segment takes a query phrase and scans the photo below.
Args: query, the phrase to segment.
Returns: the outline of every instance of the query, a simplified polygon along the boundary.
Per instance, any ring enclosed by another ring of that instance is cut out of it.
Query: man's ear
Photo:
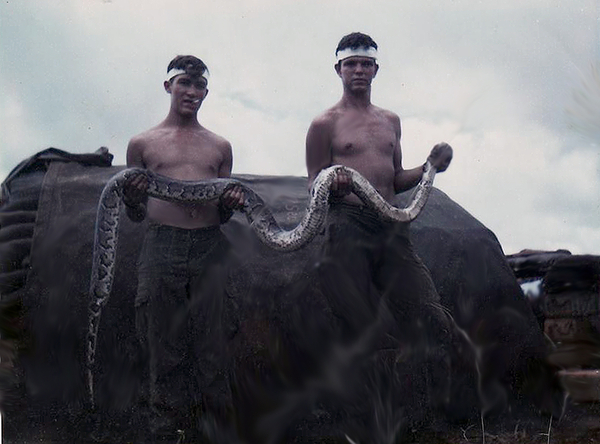
[[[207,87],[206,90],[204,98],[206,98],[207,94],[208,96],[209,90]]]
[[[335,72],[336,70],[337,75],[341,77],[341,60],[334,65]]]
[[[378,71],[379,67],[379,66],[376,62],[375,64],[375,72],[373,77],[375,77]]]
[[[171,83],[169,81],[165,80],[164,83],[164,88],[167,93],[171,94]]]

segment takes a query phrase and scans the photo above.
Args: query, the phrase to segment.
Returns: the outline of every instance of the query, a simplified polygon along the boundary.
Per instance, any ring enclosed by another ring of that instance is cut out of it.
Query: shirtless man
[[[243,205],[243,192],[238,186],[226,192],[219,201],[200,204],[179,204],[146,197],[147,179],[140,175],[131,179],[124,187],[124,199],[129,217],[135,221],[142,220],[146,212],[150,221],[139,260],[138,291],[135,303],[137,328],[149,358],[149,382],[150,428],[156,439],[176,439],[176,430],[196,431],[194,412],[210,408],[210,387],[220,370],[220,354],[218,348],[223,345],[217,338],[223,305],[223,262],[229,245],[219,226],[236,209]],[[232,149],[228,141],[205,128],[198,122],[197,113],[208,92],[208,69],[201,60],[192,56],[176,56],[168,66],[164,89],[171,97],[170,109],[165,121],[131,139],[127,153],[127,167],[141,167],[174,179],[195,181],[230,176],[232,165]]]
[[[318,285],[328,300],[336,320],[337,338],[346,343],[355,341],[370,326],[382,318],[382,306],[392,314],[394,322],[386,327],[386,334],[372,345],[376,348],[402,349],[404,356],[421,356],[432,368],[438,368],[443,379],[442,365],[434,360],[448,354],[433,352],[447,349],[451,343],[450,322],[439,303],[439,297],[427,269],[414,252],[408,233],[409,224],[385,222],[350,192],[350,177],[340,172],[333,183],[327,225],[326,241],[316,268]],[[395,194],[414,187],[422,177],[425,165],[410,169],[403,169],[400,145],[401,126],[399,117],[394,113],[371,104],[371,84],[377,73],[377,45],[367,34],[353,33],[342,38],[337,48],[335,69],[342,82],[343,94],[339,102],[312,121],[306,137],[306,160],[310,186],[322,169],[338,164],[353,168],[363,175],[387,201],[393,202]],[[452,159],[452,149],[447,143],[440,143],[433,148],[428,158],[439,172],[445,171]]]
[[[423,166],[407,170],[403,169],[400,145],[401,129],[400,118],[394,113],[371,104],[371,84],[379,69],[376,59],[377,45],[370,37],[359,33],[354,33],[342,38],[336,52],[338,61],[334,68],[342,81],[343,95],[339,102],[313,121],[308,131],[306,145],[306,157],[310,185],[321,170],[335,164],[345,165],[359,171],[379,192],[386,200],[391,201],[396,194],[414,187],[422,178]],[[446,170],[452,158],[452,150],[450,146],[441,142],[432,149],[429,159],[440,173]],[[343,195],[350,192],[348,175],[340,174],[332,186],[336,194]],[[356,196],[347,196],[348,201],[360,202]]]

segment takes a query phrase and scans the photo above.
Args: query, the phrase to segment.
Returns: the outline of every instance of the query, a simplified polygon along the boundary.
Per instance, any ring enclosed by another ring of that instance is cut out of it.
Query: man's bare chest
[[[345,156],[365,155],[392,156],[397,143],[398,138],[395,130],[392,125],[388,122],[353,119],[346,122],[343,121],[336,125],[332,139],[332,150],[334,155]]]
[[[158,173],[174,177],[193,179],[205,177],[216,177],[220,166],[223,160],[223,156],[218,147],[201,140],[165,140],[161,142],[156,142],[149,146],[145,153],[145,163],[148,168]]]

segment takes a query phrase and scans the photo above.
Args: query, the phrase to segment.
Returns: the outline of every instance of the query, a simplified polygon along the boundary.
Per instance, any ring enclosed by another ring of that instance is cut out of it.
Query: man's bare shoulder
[[[331,128],[334,123],[340,118],[341,110],[337,104],[322,113],[313,119],[311,123],[311,128],[316,129],[326,129]]]
[[[401,127],[401,121],[399,115],[389,110],[379,107],[374,106],[373,108],[379,120],[388,122],[394,129],[394,130],[399,138],[402,132]]]
[[[393,123],[400,123],[400,119],[399,115],[394,112],[377,106],[373,106],[373,108],[377,114]]]
[[[156,126],[134,136],[130,139],[129,144],[130,147],[142,147],[155,140],[158,139],[165,134],[165,129],[159,126]]]
[[[131,166],[146,166],[146,158],[149,148],[157,138],[161,138],[156,134],[156,128],[153,128],[132,137],[129,141],[127,148],[127,164]]]
[[[218,147],[222,149],[231,149],[231,143],[224,137],[217,134],[212,131],[205,128],[202,128],[203,133],[202,134],[206,139],[210,140],[211,143]]]

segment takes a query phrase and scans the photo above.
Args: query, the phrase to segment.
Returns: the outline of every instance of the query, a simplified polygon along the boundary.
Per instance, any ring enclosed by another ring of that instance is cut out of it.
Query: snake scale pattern
[[[427,201],[437,171],[428,161],[423,176],[405,209],[397,208],[388,203],[362,175],[350,168],[338,165],[322,170],[313,183],[308,207],[301,221],[294,229],[287,231],[281,228],[260,196],[235,179],[216,179],[194,182],[174,180],[140,168],[132,168],[121,171],[111,178],[104,188],[99,201],[95,231],[92,271],[89,294],[89,319],[87,337],[87,387],[92,407],[95,399],[93,378],[97,339],[102,308],[107,303],[113,283],[117,246],[119,220],[121,213],[123,184],[133,175],[145,174],[148,179],[148,196],[177,203],[200,203],[218,199],[225,190],[235,185],[240,185],[244,192],[244,204],[241,210],[246,216],[250,225],[260,240],[276,250],[289,251],[298,249],[310,242],[321,230],[327,217],[331,184],[340,170],[345,170],[352,180],[352,190],[365,204],[379,213],[383,220],[409,222],[416,218]]]

